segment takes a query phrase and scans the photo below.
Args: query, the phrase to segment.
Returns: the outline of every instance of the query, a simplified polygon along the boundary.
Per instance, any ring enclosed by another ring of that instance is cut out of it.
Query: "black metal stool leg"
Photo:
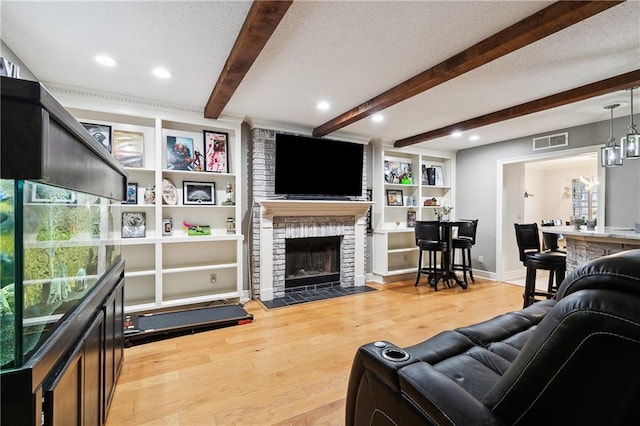
[[[419,283],[421,272],[422,266],[422,262],[423,252],[421,248],[419,251],[418,268],[416,281],[414,286],[417,286]]]

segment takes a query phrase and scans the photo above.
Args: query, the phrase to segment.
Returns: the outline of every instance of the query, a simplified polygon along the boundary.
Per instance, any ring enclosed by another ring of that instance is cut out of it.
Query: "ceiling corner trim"
[[[218,118],[221,113],[273,33],[293,2],[293,0],[254,0],[237,38],[204,109],[205,118]]]

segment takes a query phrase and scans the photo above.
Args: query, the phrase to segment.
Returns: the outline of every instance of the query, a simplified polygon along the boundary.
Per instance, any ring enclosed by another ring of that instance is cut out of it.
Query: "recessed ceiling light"
[[[317,109],[320,110],[327,110],[330,108],[330,104],[329,103],[325,101],[322,101],[317,104]]]
[[[382,114],[376,113],[378,114],[374,114],[371,118],[372,121],[377,122],[382,122],[384,120],[384,116]]]
[[[105,66],[113,67],[117,64],[116,60],[109,56],[103,55],[97,55],[99,56],[95,56],[95,61],[99,64]]]
[[[451,132],[451,136],[455,138],[458,138],[462,136],[462,132],[458,130]]]
[[[161,67],[157,67],[153,69],[152,68],[152,73],[157,77],[165,79],[168,79],[173,77],[172,73],[166,69]]]
[[[470,141],[474,141],[479,140],[480,137],[477,135],[471,135],[469,138]]]

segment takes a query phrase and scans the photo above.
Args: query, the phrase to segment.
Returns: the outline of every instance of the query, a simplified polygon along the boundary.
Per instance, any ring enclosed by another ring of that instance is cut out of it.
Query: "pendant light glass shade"
[[[601,165],[604,167],[623,166],[622,146],[614,145],[601,148]]]
[[[622,153],[623,151],[624,158],[635,159],[640,158],[640,135],[633,122],[633,92],[634,88],[630,88],[630,95],[631,98],[630,103],[630,124],[626,136],[621,139]]]
[[[610,137],[607,146],[601,148],[601,166],[605,167],[622,166],[623,164],[623,153],[622,146],[616,144],[615,139],[613,135],[613,110],[619,106],[619,104],[612,104],[604,107],[605,109],[609,109],[611,111],[610,128]]]

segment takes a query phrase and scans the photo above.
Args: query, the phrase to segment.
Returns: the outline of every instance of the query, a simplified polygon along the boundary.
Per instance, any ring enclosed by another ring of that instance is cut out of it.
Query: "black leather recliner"
[[[388,342],[373,342],[359,347],[353,363],[346,396],[346,425],[546,425],[621,425],[638,424],[640,415],[636,407],[640,402],[640,250],[631,250],[593,260],[572,271],[564,280],[554,298],[535,303],[522,310],[504,314],[484,322],[440,333],[423,342],[407,348],[399,348]]]

